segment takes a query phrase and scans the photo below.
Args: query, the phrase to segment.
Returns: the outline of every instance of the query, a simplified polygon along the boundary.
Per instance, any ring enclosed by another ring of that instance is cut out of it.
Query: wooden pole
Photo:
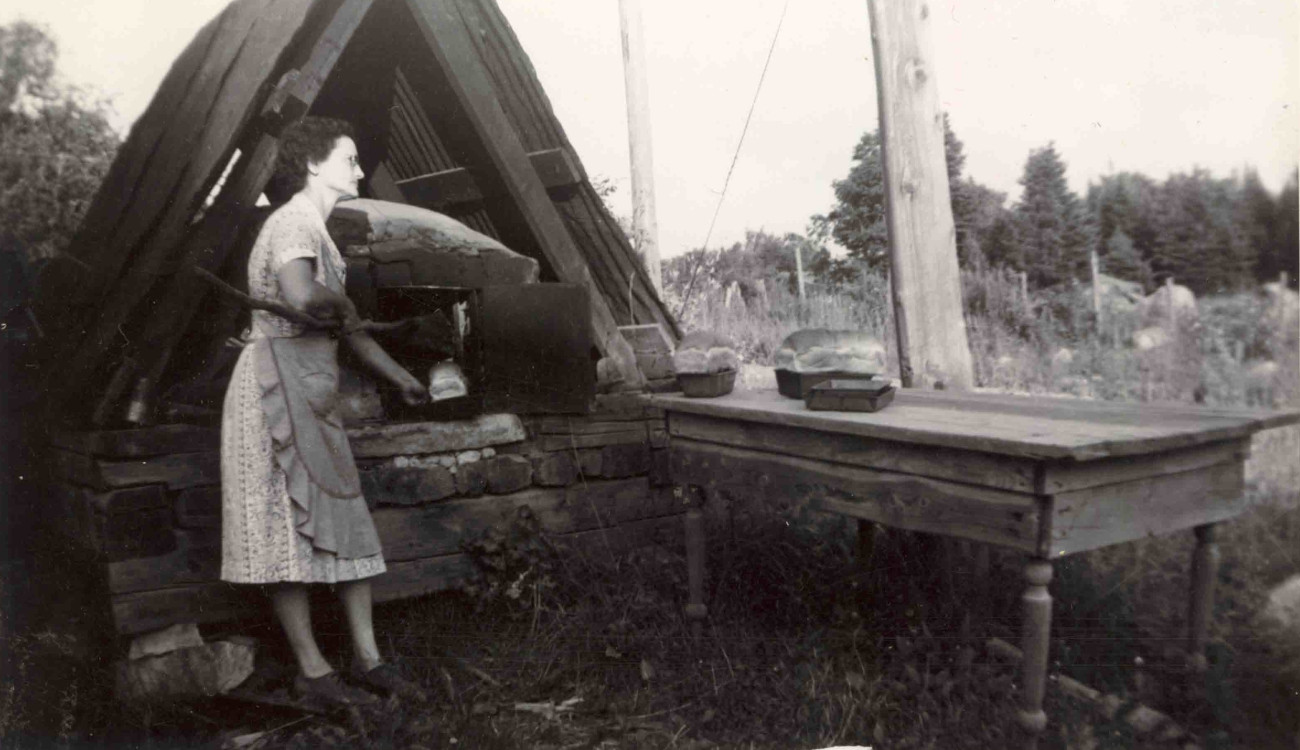
[[[798,284],[798,298],[802,311],[802,306],[805,302],[805,282],[804,271],[802,261],[802,243],[796,243],[794,247]]]
[[[649,97],[644,58],[644,47],[639,0],[619,0],[629,137],[632,187],[634,243],[657,293],[662,294],[661,268],[658,248],[653,176],[653,163],[649,111]]]
[[[1092,292],[1092,304],[1096,329],[1099,336],[1102,330],[1101,309],[1099,278],[1099,259],[1095,248],[1090,251],[1090,261]]]
[[[887,221],[901,380],[905,387],[930,386],[964,389],[973,386],[973,372],[962,307],[961,288],[945,156],[943,126],[932,60],[929,4],[923,0],[868,0],[874,55],[887,203]]]

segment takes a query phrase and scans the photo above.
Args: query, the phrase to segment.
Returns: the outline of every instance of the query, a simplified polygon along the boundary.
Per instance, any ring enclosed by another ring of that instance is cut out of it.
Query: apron
[[[313,548],[329,552],[341,559],[363,558],[381,553],[378,536],[361,491],[359,476],[338,408],[338,341],[327,332],[310,330],[293,337],[263,337],[252,341],[255,373],[261,392],[261,403],[269,429],[277,463],[285,475],[288,492],[294,507],[294,521],[297,531],[311,541]],[[316,259],[325,266],[326,287],[342,294],[343,286],[326,259]]]

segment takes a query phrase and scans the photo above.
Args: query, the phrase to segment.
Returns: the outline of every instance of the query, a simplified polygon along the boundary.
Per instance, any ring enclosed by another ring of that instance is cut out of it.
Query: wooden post
[[[794,246],[798,284],[798,296],[801,314],[803,306],[805,302],[805,282],[804,271],[802,261],[802,243],[798,243]]]
[[[1090,261],[1092,292],[1092,305],[1094,313],[1095,328],[1099,336],[1102,330],[1101,305],[1101,292],[1099,284],[1099,262],[1098,255],[1095,248],[1090,251]]]
[[[634,241],[636,251],[640,255],[657,294],[662,294],[661,270],[657,239],[648,87],[645,70],[644,47],[639,0],[620,0],[619,4],[631,166]]]
[[[1167,296],[1165,302],[1167,309],[1169,325],[1169,333],[1171,337],[1177,333],[1176,309],[1174,303],[1174,287],[1175,283],[1174,278],[1171,276],[1166,278],[1165,286]]]
[[[706,496],[702,487],[696,486],[677,487],[676,494],[688,506],[683,518],[688,578],[688,601],[684,611],[687,618],[690,622],[694,637],[698,639],[702,634],[702,627],[708,613],[707,605],[704,600],[704,585],[706,546],[702,505]]]
[[[1196,545],[1193,553],[1188,625],[1188,649],[1189,665],[1194,672],[1203,674],[1208,668],[1205,651],[1214,598],[1213,593],[1220,557],[1213,523],[1195,527]]]
[[[943,124],[932,61],[929,3],[924,0],[868,0],[875,64],[887,205],[887,220],[901,379],[905,387],[943,383],[945,387],[964,389],[973,385],[972,365],[963,315],[961,287],[945,158]]]

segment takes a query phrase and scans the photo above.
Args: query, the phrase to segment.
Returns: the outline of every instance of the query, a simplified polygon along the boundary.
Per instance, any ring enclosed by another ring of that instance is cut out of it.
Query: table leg
[[[1189,606],[1188,639],[1189,665],[1194,672],[1204,673],[1208,666],[1205,652],[1209,623],[1213,611],[1214,590],[1220,558],[1214,523],[1195,527],[1194,531],[1197,541],[1192,557],[1191,594]]]
[[[705,545],[705,536],[702,506],[704,495],[702,488],[695,486],[678,488],[684,495],[683,499],[688,505],[684,518],[685,541],[688,573],[688,602],[685,608],[685,615],[691,623],[693,635],[698,638],[702,633],[702,627],[708,611],[704,599]]]
[[[1047,717],[1042,709],[1047,677],[1052,599],[1047,587],[1053,575],[1052,562],[1042,558],[1033,558],[1026,565],[1023,573],[1027,586],[1022,596],[1023,608],[1022,639],[1021,647],[1024,657],[1021,667],[1022,688],[1018,720],[1029,735],[1026,746],[1030,750],[1036,748],[1039,737],[1046,727]]]
[[[860,571],[865,572],[869,571],[874,553],[876,530],[876,526],[874,522],[867,520],[859,519],[857,530],[857,564]]]

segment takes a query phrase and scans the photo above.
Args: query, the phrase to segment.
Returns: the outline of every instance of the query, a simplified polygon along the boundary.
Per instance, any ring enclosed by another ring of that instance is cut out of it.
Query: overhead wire
[[[676,316],[680,321],[687,308],[697,275],[705,260],[708,243],[714,229],[747,132],[774,52],[790,0],[785,0],[766,58],[765,62],[730,165],[704,241],[701,245],[701,253],[692,271],[691,277]]]

